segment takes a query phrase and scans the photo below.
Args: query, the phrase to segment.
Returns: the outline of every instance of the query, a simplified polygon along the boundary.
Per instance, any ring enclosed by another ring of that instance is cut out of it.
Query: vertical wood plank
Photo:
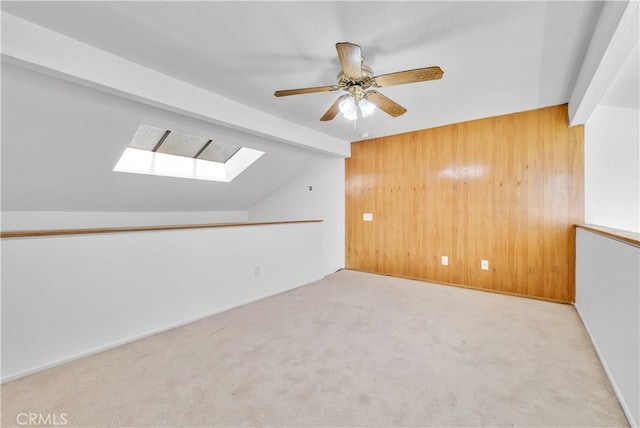
[[[501,123],[502,139],[504,154],[501,182],[508,187],[505,196],[505,202],[506,206],[503,213],[504,217],[509,219],[505,228],[507,242],[505,248],[500,251],[507,251],[508,277],[505,281],[509,284],[504,291],[519,294],[527,294],[528,262],[527,230],[528,226],[528,213],[527,209],[528,187],[527,179],[528,163],[528,140],[520,137],[521,130],[518,126],[519,122],[516,115],[509,115],[502,118]]]
[[[527,221],[527,283],[526,294],[534,296],[542,295],[544,268],[544,191],[545,186],[544,163],[544,142],[542,137],[544,122],[542,118],[545,112],[532,111],[518,114],[524,129],[520,129],[520,138],[524,138],[527,149],[527,169],[526,173],[527,191],[526,215]]]
[[[437,252],[437,232],[439,228],[438,220],[439,204],[437,199],[438,191],[437,181],[439,172],[439,161],[436,155],[439,149],[438,138],[440,134],[431,129],[416,133],[418,145],[417,156],[419,163],[418,179],[423,190],[418,211],[421,218],[419,222],[424,240],[420,253],[421,259],[418,278],[436,278],[436,269],[440,262]]]

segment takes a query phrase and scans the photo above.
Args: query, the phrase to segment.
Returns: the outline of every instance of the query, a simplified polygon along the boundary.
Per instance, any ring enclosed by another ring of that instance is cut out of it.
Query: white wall
[[[247,222],[247,211],[199,212],[55,212],[47,211],[11,212],[3,211],[0,220],[2,231],[86,228],[143,226],[220,223],[226,223]]]
[[[206,229],[7,239],[2,239],[2,375],[4,381],[86,355],[318,280],[323,278],[322,223],[227,227]]]
[[[314,167],[259,203],[248,211],[248,221],[268,221],[310,219],[323,219],[323,256],[324,262],[323,273],[327,275],[345,267],[345,160],[340,158],[321,161]]]
[[[639,133],[640,123],[640,114],[639,110],[599,105],[594,111],[585,126],[585,147],[584,151],[585,169],[585,222],[629,231],[640,232],[640,137]]]
[[[637,427],[640,423],[640,248],[582,229],[578,228],[576,238],[576,300],[575,305],[596,349],[607,374],[631,425]]]

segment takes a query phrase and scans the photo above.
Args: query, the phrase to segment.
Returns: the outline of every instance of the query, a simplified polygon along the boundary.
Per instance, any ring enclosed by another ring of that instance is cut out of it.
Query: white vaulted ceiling
[[[260,110],[345,140],[355,140],[351,124],[343,119],[321,124],[319,119],[340,93],[310,94],[278,99],[273,96],[274,90],[335,84],[335,77],[340,68],[335,48],[335,42],[347,41],[361,45],[365,62],[379,74],[434,65],[439,65],[445,72],[443,80],[387,88],[380,91],[408,109],[408,113],[396,120],[377,111],[375,118],[359,123],[359,130],[373,136],[388,135],[481,117],[559,104],[567,101],[601,6],[595,2],[392,2],[3,2],[3,10],[106,51]]]
[[[557,1],[507,2],[9,2],[3,1],[2,151],[3,210],[206,210],[247,209],[322,158],[348,156],[348,143],[362,138],[383,136],[568,102],[602,7],[602,2]],[[223,136],[266,152],[264,157],[230,184],[125,176],[110,171],[141,122],[148,125]],[[318,120],[341,93],[331,92],[274,98],[274,90],[332,85],[340,68],[334,43],[345,41],[361,45],[365,62],[378,74],[437,65],[445,71],[442,80],[382,88],[378,90],[408,109],[406,114],[395,119],[379,111],[357,122],[357,126],[339,116],[327,123]],[[4,24],[7,19],[32,25],[32,34],[64,35],[78,50],[58,51],[52,41],[34,42],[37,56],[17,55],[23,41],[6,30],[24,27]],[[99,75],[98,60],[118,65]],[[127,89],[130,82],[139,82],[141,92]],[[65,64],[75,64],[78,74],[64,70]],[[196,93],[199,105],[183,97]],[[153,81],[140,77],[146,74],[155,76]],[[153,86],[155,81],[172,83]],[[81,172],[69,170],[75,164]]]

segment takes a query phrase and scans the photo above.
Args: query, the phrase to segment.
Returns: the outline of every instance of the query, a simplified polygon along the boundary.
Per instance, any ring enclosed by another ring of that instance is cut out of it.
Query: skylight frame
[[[222,182],[230,182],[234,179],[265,153],[257,150],[225,143],[217,143],[213,140],[179,133],[175,133],[173,148],[180,147],[179,153],[195,153],[191,158],[180,154],[166,153],[162,148],[163,144],[172,133],[168,130],[141,125],[128,146],[113,169],[114,172],[122,172],[178,178],[182,178]],[[226,158],[225,162],[219,162],[198,158],[213,144],[219,144],[222,159]],[[150,135],[158,141],[151,141],[145,140]],[[192,144],[192,147],[184,147],[184,144]]]

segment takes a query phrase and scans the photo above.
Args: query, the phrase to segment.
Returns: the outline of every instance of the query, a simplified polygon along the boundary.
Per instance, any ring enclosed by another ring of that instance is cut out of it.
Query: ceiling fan
[[[348,92],[337,99],[320,120],[325,121],[332,120],[340,111],[348,119],[353,120],[357,119],[358,109],[363,117],[371,114],[376,107],[393,117],[397,117],[407,112],[405,108],[373,89],[388,86],[440,79],[443,75],[443,71],[437,66],[421,68],[374,76],[371,68],[364,64],[360,46],[352,43],[344,42],[335,44],[342,69],[338,74],[336,85],[286,90],[279,90],[274,93],[275,97],[322,92],[334,91],[341,89]]]

